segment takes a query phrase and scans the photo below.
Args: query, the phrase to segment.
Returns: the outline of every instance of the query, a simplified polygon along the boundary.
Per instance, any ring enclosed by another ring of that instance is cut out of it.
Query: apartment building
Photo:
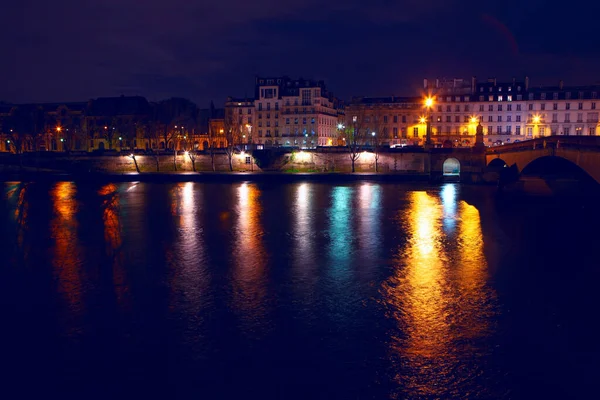
[[[597,108],[597,99],[600,86],[564,86],[562,82],[556,87],[531,87],[529,79],[500,82],[494,78],[478,83],[475,77],[470,80],[458,79],[446,80],[442,79],[424,80],[423,91],[419,97],[356,98],[346,107],[346,124],[363,115],[364,123],[380,136],[380,143],[423,145],[427,130],[427,122],[431,125],[432,140],[436,145],[453,146],[470,146],[474,144],[474,136],[479,123],[484,127],[484,141],[487,146],[552,135],[596,135],[600,128]],[[432,98],[431,108],[425,106],[425,98]]]
[[[245,100],[229,98],[226,104],[226,125],[234,125],[229,128],[241,133],[243,142],[266,146],[288,146],[306,148],[311,148],[336,144],[337,136],[338,111],[336,109],[337,102],[333,95],[328,91],[324,82],[304,79],[293,79],[284,76],[280,77],[257,77],[255,83],[255,100]]]

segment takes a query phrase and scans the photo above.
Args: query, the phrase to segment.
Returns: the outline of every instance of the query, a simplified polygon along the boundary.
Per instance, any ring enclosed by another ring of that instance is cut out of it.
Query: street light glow
[[[431,108],[433,106],[434,102],[433,98],[431,97],[427,97],[425,100],[425,106],[429,108]]]
[[[420,123],[425,123],[426,122],[426,118],[424,117],[420,117]]]
[[[340,129],[344,129],[344,125],[341,123],[340,123],[337,125],[338,129],[342,130]]]
[[[533,120],[534,124],[539,124],[541,119],[539,115],[535,115],[534,117],[533,115]]]
[[[377,134],[374,132],[372,132],[372,136],[375,136]]]
[[[57,132],[61,132],[62,128],[59,126],[57,126],[56,129]]]
[[[473,123],[473,124],[477,123],[477,119],[476,117],[472,117],[471,119],[471,123]]]

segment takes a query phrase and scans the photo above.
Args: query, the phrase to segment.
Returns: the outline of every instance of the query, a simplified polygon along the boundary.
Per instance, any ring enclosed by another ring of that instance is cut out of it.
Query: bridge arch
[[[443,176],[460,176],[460,163],[458,159],[454,158],[449,158],[444,161],[442,168]]]
[[[571,160],[558,156],[542,156],[532,160],[523,167],[521,171],[521,176],[551,176],[569,178],[576,178],[585,181],[592,181],[594,180],[586,171]]]
[[[495,168],[500,168],[504,167],[509,165],[502,159],[500,158],[494,158],[488,163],[488,167]]]

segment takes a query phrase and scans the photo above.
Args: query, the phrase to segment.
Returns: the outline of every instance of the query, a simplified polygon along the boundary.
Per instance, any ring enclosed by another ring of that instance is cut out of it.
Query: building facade
[[[528,77],[521,81],[498,82],[495,78],[480,82],[473,78],[467,81],[463,79],[424,81],[423,93],[416,97],[354,98],[346,108],[345,125],[353,124],[356,118],[364,117],[363,125],[378,135],[381,143],[416,145],[423,145],[429,122],[433,144],[440,146],[470,146],[474,144],[474,135],[479,124],[483,125],[486,145],[490,146],[552,135],[596,135],[600,129],[597,102],[600,86],[565,86],[561,83],[555,87],[531,87]],[[432,98],[431,108],[425,106],[425,98]]]
[[[286,146],[306,148],[314,148],[318,146],[330,146],[336,144],[338,135],[336,127],[338,123],[338,112],[336,108],[337,102],[332,93],[328,91],[323,81],[295,79],[283,76],[281,77],[257,77],[255,83],[255,98],[251,100],[228,98],[226,105],[225,128],[227,132],[234,130],[240,143],[248,143],[260,146]]]

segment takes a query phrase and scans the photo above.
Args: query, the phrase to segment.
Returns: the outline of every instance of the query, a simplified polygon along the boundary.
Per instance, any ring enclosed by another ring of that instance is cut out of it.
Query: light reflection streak
[[[263,242],[263,230],[260,219],[262,212],[262,208],[259,200],[260,192],[255,184],[243,183],[236,188],[238,203],[236,209],[237,216],[234,239],[235,240],[233,253],[235,264],[233,272],[233,309],[239,315],[246,334],[256,334],[266,327],[262,325],[268,321],[264,316],[268,308],[266,297],[267,285],[265,273],[265,265],[267,261],[267,257]]]
[[[122,229],[119,216],[120,206],[120,198],[116,184],[109,184],[104,186],[100,189],[99,194],[102,198],[102,208],[104,227],[104,234],[107,254],[112,255],[122,246]]]
[[[167,258],[170,264],[171,286],[172,290],[171,297],[171,309],[181,312],[185,315],[187,342],[194,342],[198,340],[197,332],[200,328],[199,324],[201,317],[201,312],[204,306],[209,277],[205,261],[205,248],[202,236],[202,230],[197,221],[198,214],[201,207],[200,198],[197,194],[194,182],[178,183],[172,191],[172,211],[175,217],[179,237],[174,250],[168,250]]]
[[[123,230],[120,216],[121,208],[121,196],[115,184],[107,184],[100,189],[98,193],[102,199],[102,215],[104,227],[105,250],[106,254],[112,261],[112,273],[114,289],[118,303],[124,308],[129,304],[128,298],[129,288],[126,278],[123,252],[121,252],[122,244],[122,232]]]
[[[347,271],[353,244],[351,235],[352,231],[351,225],[352,201],[353,189],[349,187],[341,186],[333,188],[332,197],[332,204],[329,213],[329,235],[331,243],[329,253],[334,263],[335,275],[339,277],[346,275],[349,271]]]
[[[381,186],[376,184],[364,183],[360,186],[359,192],[358,213],[358,219],[359,227],[358,231],[359,237],[359,244],[363,259],[372,260],[369,266],[373,267],[379,257],[379,253],[382,241],[381,234],[381,224],[380,220],[381,206]],[[366,270],[368,266],[363,269]]]
[[[414,192],[410,194],[410,205],[401,218],[410,237],[405,246],[399,249],[395,274],[382,286],[382,294],[397,328],[390,336],[390,345],[392,360],[399,360],[396,380],[407,391],[410,398],[455,396],[462,381],[476,378],[481,372],[479,359],[485,351],[476,346],[490,333],[491,303],[494,295],[487,285],[487,266],[483,252],[483,244],[478,211],[462,201],[459,206],[450,204],[450,188],[443,196],[442,200],[425,192]],[[451,214],[460,231],[459,246],[454,246],[457,250],[446,251],[443,243],[449,239],[443,228]],[[459,210],[455,214],[447,210]]]
[[[315,276],[313,274],[316,262],[314,251],[315,239],[313,229],[314,220],[313,189],[312,185],[307,183],[303,183],[296,186],[293,195],[295,199],[293,213],[294,218],[293,223],[293,234],[294,242],[293,249],[294,275],[304,282],[313,285]],[[310,293],[310,289],[303,285],[298,284],[293,286],[301,293],[304,294]],[[310,278],[311,282],[307,282]]]
[[[307,259],[311,259],[311,229],[310,224],[312,211],[310,201],[312,195],[308,183],[302,183],[297,188],[296,199],[295,222],[295,232],[296,244],[295,249],[297,249],[298,256],[294,259],[300,260]]]
[[[14,204],[14,212],[11,214],[17,226],[17,232],[16,239],[18,248],[23,249],[25,235],[28,231],[28,220],[29,206],[28,195],[29,183],[12,182],[8,182],[6,195],[9,202]],[[25,261],[29,255],[29,250],[21,252]]]
[[[444,228],[447,233],[453,233],[455,229],[457,216],[457,184],[447,184],[442,187],[441,194],[444,216]]]
[[[58,291],[63,295],[68,307],[68,319],[77,318],[84,312],[84,306],[82,298],[82,266],[80,250],[78,239],[78,222],[75,216],[78,209],[76,196],[76,185],[71,182],[60,182],[55,184],[50,193],[53,207],[53,217],[50,224],[50,230],[54,245],[51,251],[51,258],[58,285]],[[77,322],[72,327],[76,329]]]

